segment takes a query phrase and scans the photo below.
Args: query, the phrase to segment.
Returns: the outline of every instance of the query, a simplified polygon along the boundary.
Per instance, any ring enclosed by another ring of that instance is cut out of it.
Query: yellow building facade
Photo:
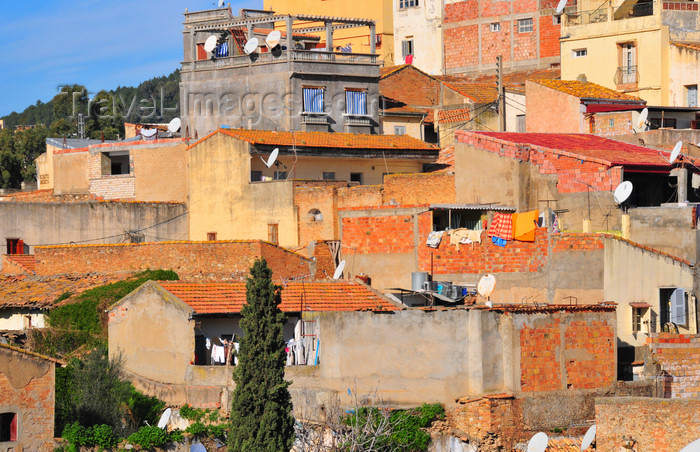
[[[562,15],[561,60],[561,80],[574,80],[584,74],[587,81],[639,97],[656,106],[691,107],[697,106],[698,65],[700,61],[700,17],[697,2],[657,1],[647,3],[621,2],[608,3],[594,2],[580,2],[579,11]]]
[[[339,0],[263,0],[264,9],[273,11],[279,14],[305,14],[338,17],[370,19],[376,22],[377,45],[376,51],[386,67],[397,64],[394,60],[394,37],[392,0],[357,0],[353,1]],[[335,30],[333,37],[333,47],[350,45],[353,53],[370,53],[370,36],[365,27]],[[325,41],[325,31],[314,33]]]

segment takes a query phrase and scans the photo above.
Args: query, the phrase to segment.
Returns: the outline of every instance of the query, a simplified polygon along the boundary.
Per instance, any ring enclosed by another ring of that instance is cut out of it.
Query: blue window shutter
[[[671,313],[672,317],[671,322],[680,325],[684,325],[687,323],[686,316],[685,290],[681,288],[676,288],[673,292],[671,296]]]
[[[312,113],[322,113],[324,101],[323,100],[323,88],[303,88],[304,111]]]
[[[353,115],[366,115],[366,91],[346,91],[346,113]]]

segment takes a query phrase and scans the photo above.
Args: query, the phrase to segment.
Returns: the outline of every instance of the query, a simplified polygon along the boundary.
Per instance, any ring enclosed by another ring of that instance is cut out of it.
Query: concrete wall
[[[45,316],[43,312],[33,309],[9,308],[0,309],[0,330],[24,330],[32,327],[37,328],[43,328],[45,325]]]
[[[661,301],[660,288],[683,288],[691,294],[694,290],[694,269],[687,263],[635,246],[624,240],[605,238],[605,259],[604,298],[618,303],[618,332],[621,345],[634,346],[644,345],[649,333],[661,331],[660,317]],[[644,302],[651,305],[644,320],[651,322],[651,330],[644,325],[640,333],[632,333],[632,309],[629,302]],[[690,297],[688,310],[689,322],[687,327],[678,326],[681,333],[697,333],[697,304],[694,297]]]
[[[687,260],[692,263],[696,262],[697,254],[698,232],[695,219],[696,206],[680,206],[676,204],[668,204],[662,206],[633,208],[628,211],[630,219],[630,239],[634,241]]]
[[[124,241],[127,231],[145,228],[143,232],[159,239],[181,239],[187,237],[187,208],[184,204],[157,203],[87,202],[65,203],[36,203],[4,202],[0,205],[0,237],[10,237],[21,238],[32,253],[35,246],[42,245],[81,243],[118,243]]]
[[[169,146],[149,148],[138,148],[133,150],[133,168],[135,180],[135,199],[139,201],[183,202],[187,201],[187,181],[188,177],[187,170],[186,143],[180,142]]]
[[[406,131],[404,134],[418,139],[423,139],[422,126],[422,121],[421,117],[392,115],[390,113],[380,116],[381,129],[385,135],[395,135],[395,126],[404,126]]]
[[[0,347],[0,413],[17,413],[17,441],[0,443],[0,451],[4,452],[25,450],[30,451],[50,452],[54,450],[54,426],[55,370],[53,362],[4,347]]]
[[[617,397],[596,399],[595,413],[596,427],[596,450],[610,450],[627,445],[637,452],[678,451],[697,439],[700,428],[700,400],[671,400],[655,398]]]
[[[395,64],[404,64],[402,52],[402,41],[413,40],[413,52],[414,58],[412,64],[423,71],[433,75],[444,74],[442,36],[442,26],[443,6],[441,1],[433,0],[419,1],[416,7],[400,8],[399,0],[392,0],[394,9],[394,37],[395,41],[394,52],[394,58]]]
[[[65,153],[53,154],[53,185],[54,193],[58,195],[63,194],[84,194],[89,192],[88,171],[88,152],[76,152],[74,153]]]

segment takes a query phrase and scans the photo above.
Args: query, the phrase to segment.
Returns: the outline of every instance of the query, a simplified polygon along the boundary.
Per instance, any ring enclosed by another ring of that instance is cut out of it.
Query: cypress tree
[[[229,452],[287,452],[291,449],[294,438],[294,419],[291,414],[292,404],[288,388],[290,382],[284,381],[284,370],[286,358],[283,333],[286,317],[279,309],[281,298],[281,288],[272,284],[271,271],[263,258],[254,263],[246,283],[247,301],[242,310],[241,326],[244,333],[240,343],[239,362],[234,371],[233,378],[236,384],[232,399],[231,418],[231,431],[229,435]]]

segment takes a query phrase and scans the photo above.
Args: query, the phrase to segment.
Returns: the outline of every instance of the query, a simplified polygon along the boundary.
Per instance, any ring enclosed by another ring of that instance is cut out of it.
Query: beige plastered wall
[[[54,184],[54,194],[84,194],[89,192],[88,167],[88,152],[81,152],[77,153],[56,154],[53,158]]]
[[[31,327],[38,328],[43,328],[45,325],[45,316],[41,311],[26,309],[8,308],[0,311],[0,330],[24,330]]]
[[[187,176],[186,143],[182,142],[169,147],[139,148],[132,150],[133,156],[133,169],[135,180],[135,196],[137,201],[156,201],[185,202],[187,197]]]
[[[377,46],[377,53],[386,66],[403,63],[394,61],[393,2],[397,0],[356,0],[351,2],[344,0],[264,0],[263,4],[264,10],[272,10],[279,14],[305,14],[351,18],[370,19],[376,21],[376,34],[382,36],[381,46]],[[335,30],[333,36],[333,47],[351,44],[353,53],[370,53],[369,27],[358,27],[346,29]],[[322,43],[326,40],[325,30],[312,34],[320,37]]]
[[[417,139],[423,139],[421,128],[422,121],[420,117],[396,116],[388,115],[384,115],[380,117],[382,129],[385,135],[395,135],[395,126],[404,126],[406,131],[405,135],[407,135]]]
[[[643,324],[641,333],[632,333],[632,309],[629,302],[643,302],[651,305],[642,321],[655,321],[655,332],[660,331],[660,288],[683,288],[688,292],[693,292],[693,268],[670,258],[651,253],[620,240],[608,238],[605,240],[605,249],[604,298],[617,303],[618,338],[630,346],[643,346],[646,342],[648,328]],[[688,325],[679,327],[680,334],[697,333],[697,305],[693,297],[689,297],[688,306]]]
[[[399,0],[391,0],[394,4],[394,34],[395,38],[394,55],[395,64],[403,64],[402,41],[413,40],[414,52],[413,65],[425,72],[434,75],[444,74],[442,35],[442,26],[443,6],[441,1],[435,0],[425,0],[418,2],[417,6],[401,9],[399,7]]]
[[[615,82],[615,72],[620,65],[618,53],[618,43],[636,42],[637,47],[638,89],[626,93],[640,97],[652,105],[670,105],[669,88],[669,74],[663,69],[669,67],[669,29],[661,25],[661,16],[655,15],[621,20],[611,20],[599,23],[575,26],[562,26],[562,36],[571,36],[561,40],[561,80],[574,80],[581,74],[585,74],[588,81],[613,89],[617,89]],[[587,49],[587,57],[575,57],[573,51],[579,49]]]
[[[689,85],[696,85],[696,90],[700,80],[700,51],[687,49],[680,46],[670,45],[670,64],[669,68],[670,90],[670,101],[672,106],[690,106],[688,103],[688,91],[686,87]],[[696,104],[695,107],[699,106],[700,104]]]

